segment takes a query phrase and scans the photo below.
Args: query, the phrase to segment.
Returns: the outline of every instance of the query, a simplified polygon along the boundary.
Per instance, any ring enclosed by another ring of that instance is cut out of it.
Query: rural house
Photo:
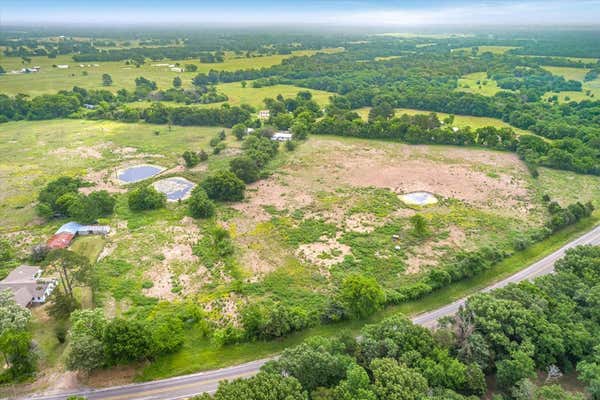
[[[260,110],[258,113],[258,118],[262,120],[265,120],[270,118],[270,112],[267,108],[267,110]]]
[[[21,265],[9,273],[9,275],[0,282],[0,290],[8,290],[12,292],[15,302],[21,306],[26,307],[33,303],[44,303],[56,286],[56,281],[51,279],[41,279],[42,270],[38,267],[34,266]]]

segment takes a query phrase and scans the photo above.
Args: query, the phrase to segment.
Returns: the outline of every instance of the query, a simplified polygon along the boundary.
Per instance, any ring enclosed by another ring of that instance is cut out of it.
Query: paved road
[[[263,359],[222,369],[143,383],[111,387],[105,389],[87,390],[75,393],[66,393],[54,395],[38,396],[29,397],[29,399],[40,400],[60,400],[65,399],[70,395],[77,395],[84,396],[91,400],[123,400],[127,399],[138,400],[159,400],[182,399],[201,393],[214,393],[220,380],[253,376],[268,359]],[[530,279],[553,272],[555,261],[562,257],[567,249],[580,245],[587,244],[600,245],[600,225],[579,238],[569,243],[548,256],[515,274],[484,289],[483,291],[488,291],[505,286],[512,283]],[[466,299],[461,299],[438,309],[418,315],[412,319],[414,323],[429,327],[435,326],[437,320],[442,317],[455,314]]]

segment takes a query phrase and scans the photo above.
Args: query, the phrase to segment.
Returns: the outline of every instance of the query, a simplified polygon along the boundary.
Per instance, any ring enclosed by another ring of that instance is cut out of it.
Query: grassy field
[[[110,236],[77,238],[71,249],[92,260],[99,288],[93,298],[109,317],[122,315],[133,306],[186,298],[204,306],[212,323],[236,322],[242,305],[267,299],[317,312],[349,273],[356,272],[374,276],[385,289],[399,288],[416,281],[461,250],[475,251],[483,246],[493,246],[512,252],[514,240],[541,226],[548,216],[541,199],[546,192],[564,204],[575,200],[600,202],[599,178],[541,169],[539,179],[534,181],[516,155],[504,152],[446,146],[411,146],[393,142],[321,136],[313,136],[291,153],[282,149],[268,168],[270,177],[248,186],[245,201],[219,205],[215,219],[195,221],[188,216],[186,204],[171,203],[164,209],[147,212],[131,212],[127,205],[126,188],[114,183],[112,177],[117,167],[137,163],[154,163],[170,169],[164,175],[181,175],[197,183],[211,171],[226,168],[229,158],[239,153],[240,142],[227,138],[228,149],[192,170],[182,168],[179,156],[184,150],[206,148],[209,140],[222,128],[188,128],[159,126],[98,121],[61,120],[38,122],[10,122],[0,129],[1,185],[9,189],[1,194],[2,233],[8,235],[23,256],[32,244],[45,241],[64,220],[45,223],[35,217],[33,206],[37,192],[48,180],[61,175],[77,175],[117,194],[117,206],[114,215],[102,222],[112,227]],[[312,334],[332,334],[342,328],[357,329],[366,321],[356,321],[337,326],[319,327],[281,341],[251,343],[220,349],[196,331],[188,331],[183,349],[146,367],[138,379],[148,379],[222,366],[271,354]],[[414,313],[463,294],[521,266],[577,231],[573,228],[538,247],[534,247],[470,282],[457,284],[421,301],[388,309],[374,317],[373,321],[395,312]],[[35,334],[44,349],[42,365],[56,365],[64,349],[48,331],[41,331],[48,318],[42,309],[34,317]],[[204,253],[216,224],[224,227],[231,233],[234,255],[215,263]],[[440,202],[425,209],[412,208],[400,201],[397,194],[426,189],[436,195]],[[428,222],[429,233],[423,237],[415,236],[409,218],[419,212]],[[92,296],[88,288],[78,288],[77,295],[86,306],[92,306]]]
[[[170,132],[166,126],[155,126],[147,124],[127,124],[109,121],[53,120],[41,122],[12,122],[3,124],[0,130],[0,184],[4,189],[0,195],[0,219],[3,223],[0,232],[17,231],[37,224],[32,202],[40,188],[48,181],[62,175],[83,175],[99,173],[110,170],[119,165],[148,162],[157,163],[167,168],[175,167],[183,151],[190,149],[209,149],[208,141],[222,129],[215,127],[173,127]],[[227,156],[214,157],[211,163],[219,164],[219,159]],[[232,141],[231,146],[237,146],[236,142]]]
[[[23,93],[32,96],[48,93],[54,93],[60,90],[71,89],[74,85],[88,89],[107,89],[115,91],[122,88],[131,89],[135,87],[134,79],[140,76],[155,81],[160,89],[166,89],[172,86],[173,77],[179,76],[183,79],[183,87],[189,87],[194,76],[201,72],[205,73],[212,69],[231,71],[241,69],[250,69],[267,67],[278,64],[283,60],[292,56],[311,55],[317,51],[297,51],[290,55],[273,55],[248,58],[244,57],[236,58],[230,53],[224,62],[216,64],[204,64],[196,60],[164,60],[153,62],[149,60],[139,68],[120,62],[95,62],[85,63],[85,67],[80,67],[80,63],[73,61],[71,56],[60,56],[54,59],[50,59],[46,57],[32,57],[31,63],[23,64],[21,58],[15,57],[4,57],[0,60],[0,64],[7,72],[33,66],[41,66],[40,72],[28,74],[10,74],[0,75],[0,93],[12,95]],[[172,72],[168,66],[157,66],[157,64],[195,64],[199,67],[197,72]],[[109,87],[102,86],[102,77],[105,73],[110,74],[114,84]],[[69,65],[69,69],[59,69],[52,66],[63,64]],[[341,51],[341,49],[325,49],[321,52]]]
[[[566,79],[579,81],[583,83],[581,92],[573,91],[565,91],[556,93],[552,92],[547,93],[542,97],[547,98],[556,95],[559,102],[564,103],[572,101],[579,102],[584,100],[588,100],[592,101],[600,99],[600,78],[588,82],[584,82],[584,78],[589,69],[583,68],[561,67],[543,67],[554,75],[562,76]]]
[[[511,125],[499,119],[488,117],[481,117],[465,115],[455,115],[453,126],[461,128],[468,126],[475,129],[487,126],[504,127],[510,127],[518,133],[521,134],[532,134],[531,132],[511,126]],[[405,114],[411,115],[428,113],[433,111],[402,108],[397,108],[394,115],[398,116]],[[368,119],[369,107],[366,107],[355,110],[363,119]],[[449,116],[449,114],[440,112],[436,112],[439,118],[443,119]]]
[[[478,72],[465,75],[458,80],[458,88],[455,90],[488,96],[493,96],[502,89],[498,86],[495,80],[487,78],[487,72]]]
[[[477,46],[479,50],[478,54],[482,54],[487,52],[495,54],[503,54],[510,50],[518,48],[514,46],[488,46],[485,45],[481,46]],[[458,48],[452,49],[452,52],[471,52],[472,48],[470,47],[466,47],[464,48]]]
[[[274,98],[280,94],[286,97],[294,97],[300,91],[310,91],[313,95],[313,99],[319,104],[323,106],[329,103],[329,98],[334,93],[318,90],[302,88],[297,86],[283,84],[258,88],[251,87],[251,80],[244,89],[239,82],[235,82],[216,85],[218,92],[227,95],[228,99],[226,102],[201,105],[201,107],[219,107],[225,103],[232,105],[248,104],[258,109],[264,107],[264,98]],[[151,101],[132,102],[131,107],[142,108],[149,106]],[[176,106],[184,104],[167,102],[161,103]]]

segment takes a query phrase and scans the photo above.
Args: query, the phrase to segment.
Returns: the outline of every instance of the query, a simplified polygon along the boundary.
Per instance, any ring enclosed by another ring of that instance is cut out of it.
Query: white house
[[[69,65],[64,64],[61,64],[57,65],[57,68],[60,69],[68,69],[69,67]]]
[[[0,290],[7,290],[11,291],[17,304],[23,307],[26,307],[33,303],[44,303],[57,285],[56,280],[50,279],[45,279],[41,278],[42,271],[39,267],[33,266],[21,265],[9,273],[9,275],[0,282]]]
[[[170,71],[175,72],[184,72],[184,68],[178,67],[172,67],[171,66]]]
[[[271,138],[271,140],[278,141],[288,141],[292,140],[292,134],[286,131],[282,131],[280,132],[276,132]]]
[[[260,110],[258,113],[258,118],[262,120],[265,120],[270,118],[270,112],[267,108],[267,110]]]

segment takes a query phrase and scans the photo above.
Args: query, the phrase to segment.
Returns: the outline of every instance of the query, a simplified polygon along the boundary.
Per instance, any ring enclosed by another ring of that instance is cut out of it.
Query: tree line
[[[265,400],[293,399],[304,400],[375,400],[476,399],[493,389],[493,400],[528,400],[537,399],[584,400],[584,395],[567,392],[556,382],[564,373],[579,372],[579,378],[593,400],[600,397],[600,321],[597,317],[598,299],[597,293],[600,282],[600,247],[582,246],[570,250],[556,265],[556,273],[539,278],[533,282],[523,282],[470,297],[455,316],[442,318],[436,329],[432,331],[412,323],[401,315],[391,317],[362,329],[357,339],[348,332],[331,338],[312,337],[295,347],[286,349],[277,359],[266,363],[255,377],[221,383],[215,394],[198,396],[198,400],[260,399]],[[537,383],[537,372],[541,372],[546,379],[545,383]]]

